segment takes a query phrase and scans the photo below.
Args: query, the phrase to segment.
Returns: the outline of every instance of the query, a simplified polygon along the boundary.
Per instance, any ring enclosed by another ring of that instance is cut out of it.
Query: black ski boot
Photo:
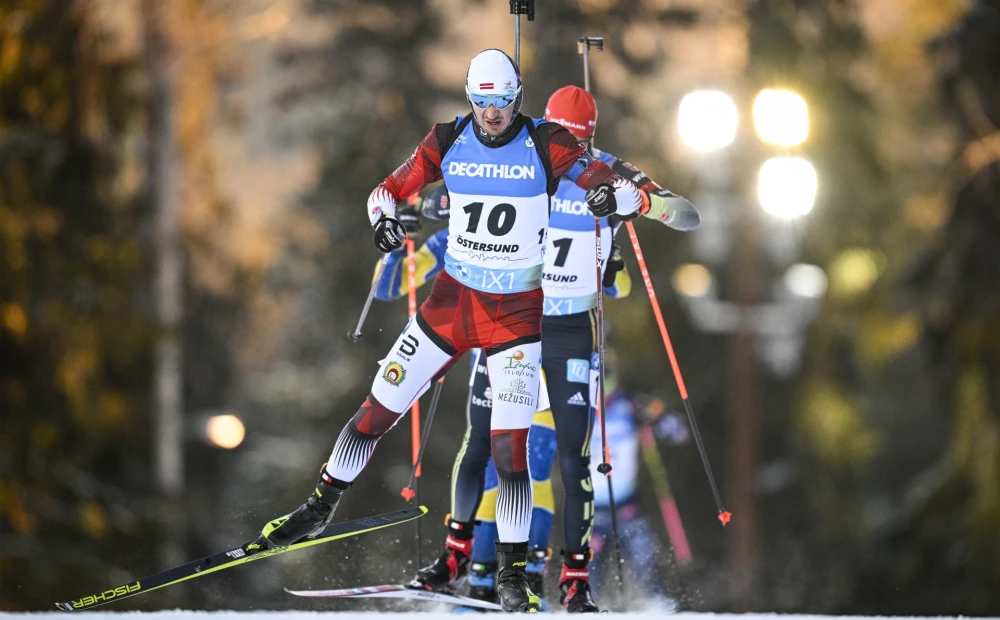
[[[564,560],[560,580],[560,602],[568,613],[597,613],[601,611],[593,599],[589,582],[589,572],[588,565],[592,555],[588,548],[582,551],[569,553],[565,551],[561,552]]]
[[[304,504],[292,513],[271,521],[266,525],[257,541],[248,546],[248,550],[254,550],[289,545],[317,535],[322,532],[332,519],[343,492],[350,487],[350,483],[334,479],[327,473],[324,465],[320,478],[313,493]]]
[[[497,583],[497,592],[504,612],[538,612],[541,606],[541,599],[533,593],[529,587],[526,571],[527,561],[527,542],[519,543],[502,543],[497,541],[496,546],[499,562],[499,571]]]
[[[444,553],[432,564],[419,570],[416,577],[408,584],[409,588],[454,594],[457,589],[464,581],[468,573],[473,543],[473,524],[460,522],[449,519],[448,526],[450,533],[446,540]]]
[[[493,562],[486,563],[474,562],[470,564],[470,571],[468,577],[469,590],[468,597],[491,603],[498,603],[499,599],[496,590],[496,574],[497,564]]]
[[[526,574],[530,590],[542,600],[542,606],[541,611],[546,611],[546,604],[544,600],[544,579],[546,570],[547,562],[551,554],[549,548],[534,548],[529,551],[526,569]]]

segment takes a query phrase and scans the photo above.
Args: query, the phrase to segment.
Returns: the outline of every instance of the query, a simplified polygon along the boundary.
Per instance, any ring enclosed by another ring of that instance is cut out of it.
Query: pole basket
[[[535,17],[535,0],[510,0],[510,14],[515,15],[527,15],[528,21],[533,21]]]

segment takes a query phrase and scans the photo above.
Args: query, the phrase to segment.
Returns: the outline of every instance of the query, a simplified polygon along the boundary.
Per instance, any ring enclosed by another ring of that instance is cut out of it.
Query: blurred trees
[[[828,298],[811,340],[809,362],[795,389],[798,395],[786,418],[779,415],[769,428],[774,459],[792,453],[801,467],[795,481],[768,504],[766,520],[784,527],[762,529],[760,536],[774,556],[764,566],[766,608],[894,614],[997,614],[1000,569],[995,536],[986,534],[1000,507],[1000,461],[997,450],[996,400],[991,397],[997,374],[996,258],[993,249],[999,200],[995,147],[997,120],[997,8],[978,3],[955,29],[932,46],[943,63],[942,85],[948,112],[959,130],[959,162],[949,171],[958,189],[953,213],[939,229],[936,209],[945,175],[930,164],[940,132],[932,101],[903,101],[886,95],[879,73],[891,68],[891,61],[880,66],[858,23],[859,11],[846,2],[763,3],[750,8],[751,77],[799,85],[811,103],[815,130],[806,148],[821,169],[822,205],[810,219],[806,255],[826,268],[831,280]],[[915,22],[944,12],[932,3],[912,15]],[[902,140],[894,114],[909,120]]]
[[[0,548],[0,581],[4,586],[3,604],[19,600],[45,601],[65,584],[78,582],[56,558],[75,557],[78,565],[102,574],[108,571],[101,559],[124,554],[150,532],[148,519],[133,496],[142,492],[149,474],[149,424],[146,415],[151,375],[151,346],[155,336],[148,311],[146,218],[129,158],[139,107],[134,78],[137,68],[131,59],[120,56],[82,3],[53,0],[5,3],[0,9],[0,416]],[[16,578],[17,596],[9,588]]]
[[[681,89],[712,85],[743,90],[744,99],[761,87],[784,86],[802,92],[811,106],[812,134],[803,149],[820,171],[820,198],[804,227],[803,259],[823,266],[831,278],[827,301],[811,333],[803,374],[788,381],[761,375],[760,459],[753,477],[759,507],[757,608],[780,611],[997,614],[999,588],[1000,442],[997,214],[1000,192],[997,0],[980,0],[922,55],[920,46],[960,9],[961,0],[856,1],[764,0],[750,3],[556,0],[539,4],[537,22],[521,21],[526,113],[538,117],[551,90],[583,79],[575,42],[582,35],[604,35],[608,48],[593,58],[594,86],[601,112],[596,145],[632,161],[669,188],[688,195],[696,188],[670,143]],[[177,0],[165,22],[174,54],[180,201],[185,263],[185,399],[189,425],[206,410],[234,408],[249,427],[245,445],[225,455],[187,442],[188,488],[180,509],[191,556],[252,536],[261,523],[301,502],[338,430],[361,403],[380,358],[406,320],[405,302],[375,305],[358,346],[342,336],[356,322],[376,258],[363,208],[370,189],[409,154],[433,123],[467,112],[461,81],[469,57],[486,45],[511,50],[508,3],[491,0],[294,0],[289,2]],[[0,7],[0,582],[4,605],[42,608],[55,593],[121,582],[157,567],[150,467],[152,350],[157,338],[152,301],[152,220],[145,194],[149,68],[139,63],[141,43],[124,53],[100,26],[112,3],[35,0]],[[415,553],[412,528],[257,565],[181,589],[178,599],[203,608],[308,607],[311,603],[277,597],[282,585],[347,586],[410,576]],[[640,221],[638,227],[716,471],[727,472],[730,394],[727,337],[695,332],[670,293],[669,273],[687,256],[686,237]],[[730,529],[719,531],[696,451],[673,449],[666,460],[697,563],[670,576],[686,607],[716,610],[730,605]],[[675,392],[644,294],[608,305],[624,386],[673,399]],[[424,560],[439,543],[466,388],[461,367],[447,382],[424,472]],[[269,221],[265,196],[234,197],[232,170],[265,150],[316,150],[319,175]],[[394,509],[409,469],[409,419],[402,420],[340,510],[343,518]],[[943,106],[928,98],[930,57],[938,63]],[[761,260],[761,292],[780,269]],[[138,600],[135,607],[162,606],[166,594]],[[247,233],[248,213],[265,223]]]
[[[791,382],[764,379],[761,386],[760,457],[755,483],[759,518],[755,527],[757,570],[753,609],[802,610],[828,613],[842,611],[858,585],[851,569],[861,561],[855,542],[866,538],[868,526],[865,511],[869,483],[882,476],[876,460],[894,461],[899,454],[880,441],[880,432],[899,411],[893,398],[884,396],[895,389],[876,368],[865,364],[866,325],[875,321],[892,325],[898,311],[877,291],[859,290],[860,295],[841,296],[835,265],[846,248],[855,248],[864,257],[898,248],[887,248],[898,197],[882,158],[878,136],[879,119],[873,92],[857,76],[871,54],[854,2],[838,1],[758,2],[749,7],[747,90],[752,94],[763,88],[789,88],[802,94],[810,105],[810,136],[799,150],[817,166],[821,187],[816,209],[797,223],[805,230],[800,260],[823,266],[830,279],[830,292],[812,332],[801,376]],[[785,266],[768,263],[762,255],[758,288],[765,296]],[[766,244],[774,219],[764,217],[758,221],[761,244]],[[780,482],[767,484],[762,481],[768,467]],[[884,477],[877,485],[880,502],[888,491]]]
[[[949,413],[948,452],[915,490],[886,544],[896,560],[886,567],[890,584],[899,590],[887,592],[883,609],[951,613],[956,607],[940,605],[942,600],[961,601],[964,613],[994,615],[1000,613],[1000,539],[994,530],[1000,518],[1000,259],[996,245],[1000,232],[1000,1],[979,0],[950,28],[928,46],[937,66],[945,116],[957,130],[953,163],[949,171],[950,213],[911,271],[910,285],[916,292],[928,354],[927,367],[940,403]]]
[[[770,426],[772,458],[793,454],[801,468],[793,483],[768,504],[765,521],[784,525],[760,531],[773,557],[764,565],[766,608],[879,613],[989,614],[997,611],[998,570],[996,536],[987,541],[985,524],[996,522],[1000,471],[996,442],[996,410],[988,386],[996,382],[995,293],[996,261],[985,248],[995,236],[998,194],[995,175],[996,154],[983,156],[985,144],[996,131],[997,65],[995,10],[979,4],[957,30],[934,46],[952,54],[942,82],[966,146],[958,146],[973,171],[961,182],[954,215],[935,237],[934,210],[944,176],[929,164],[940,131],[929,100],[903,101],[888,94],[881,80],[901,82],[872,50],[860,25],[860,10],[848,2],[760,2],[750,8],[751,77],[799,86],[810,102],[815,130],[806,148],[820,169],[822,205],[808,222],[807,257],[825,266],[831,280],[828,298],[811,340],[809,363],[795,387],[797,397],[786,418],[780,415]],[[945,10],[933,3],[914,8],[913,21],[940,18]],[[908,120],[905,139],[897,131],[897,115]]]

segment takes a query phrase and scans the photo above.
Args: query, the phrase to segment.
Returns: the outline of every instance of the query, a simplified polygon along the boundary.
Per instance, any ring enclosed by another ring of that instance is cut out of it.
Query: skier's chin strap
[[[513,116],[511,123],[505,130],[496,136],[491,135],[484,130],[476,121],[474,113],[471,120],[474,124],[474,133],[479,141],[485,146],[489,148],[498,148],[509,144],[518,134],[524,125],[524,117],[518,113]]]

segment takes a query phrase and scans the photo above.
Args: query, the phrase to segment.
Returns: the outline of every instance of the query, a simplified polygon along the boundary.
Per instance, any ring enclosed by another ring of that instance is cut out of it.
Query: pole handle
[[[603,51],[604,47],[604,37],[585,36],[578,39],[578,54],[584,54],[588,52],[591,45],[595,47],[596,51]]]
[[[530,21],[534,21],[535,13],[535,0],[509,0],[510,14],[515,15],[526,15],[529,22]]]

